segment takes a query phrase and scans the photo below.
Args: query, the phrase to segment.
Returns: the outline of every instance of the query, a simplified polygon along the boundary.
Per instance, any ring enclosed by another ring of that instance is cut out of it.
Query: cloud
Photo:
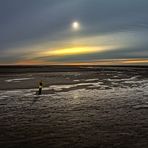
[[[43,56],[38,54],[49,51],[73,48],[79,48],[82,46],[91,48],[95,47],[106,46],[104,45],[119,46],[118,50],[114,50],[97,54],[92,51],[92,53],[88,53],[84,55],[77,55],[58,57],[52,58],[53,61],[64,61],[72,60],[76,62],[80,59],[80,61],[87,60],[91,62],[93,59],[113,58],[123,58],[121,57],[130,58],[142,58],[147,57],[148,47],[147,49],[148,35],[148,1],[144,0],[107,0],[75,0],[73,1],[67,0],[12,0],[14,1],[7,0],[0,0],[0,5],[0,63],[8,63],[12,61],[19,61],[29,59],[41,58],[46,61],[47,57],[41,57]],[[76,20],[80,22],[81,28],[78,32],[72,32],[70,26],[71,23]]]

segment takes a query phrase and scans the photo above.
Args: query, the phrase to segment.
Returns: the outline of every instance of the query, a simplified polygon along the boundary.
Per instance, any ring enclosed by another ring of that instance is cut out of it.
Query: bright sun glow
[[[80,25],[78,22],[73,22],[72,24],[72,28],[76,30],[79,29]]]

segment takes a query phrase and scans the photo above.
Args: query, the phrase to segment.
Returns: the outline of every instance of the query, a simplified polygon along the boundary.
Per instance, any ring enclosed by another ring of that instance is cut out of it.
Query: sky
[[[83,64],[111,65],[144,64],[148,65],[148,0],[0,0],[0,64],[3,65],[7,64],[30,65],[54,64],[58,65]],[[78,24],[74,26],[74,22]]]

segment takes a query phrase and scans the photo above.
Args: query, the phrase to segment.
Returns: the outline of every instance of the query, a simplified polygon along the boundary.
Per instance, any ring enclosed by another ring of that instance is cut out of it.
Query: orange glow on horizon
[[[143,63],[148,63],[148,59],[132,59],[134,60],[130,59],[132,60],[123,61],[124,64],[137,64],[140,63],[138,64]]]
[[[14,64],[17,65],[129,65],[144,64],[148,65],[148,59],[105,59],[103,60],[99,60],[88,62],[54,62],[50,61],[52,62],[47,62],[39,60],[29,60],[19,61],[16,63]]]

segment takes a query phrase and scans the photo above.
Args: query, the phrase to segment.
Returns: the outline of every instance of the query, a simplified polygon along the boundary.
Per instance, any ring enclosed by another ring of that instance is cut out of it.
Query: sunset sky
[[[0,64],[18,64],[22,65],[35,64],[99,64],[103,65],[130,64],[148,64],[148,0],[0,0]]]

